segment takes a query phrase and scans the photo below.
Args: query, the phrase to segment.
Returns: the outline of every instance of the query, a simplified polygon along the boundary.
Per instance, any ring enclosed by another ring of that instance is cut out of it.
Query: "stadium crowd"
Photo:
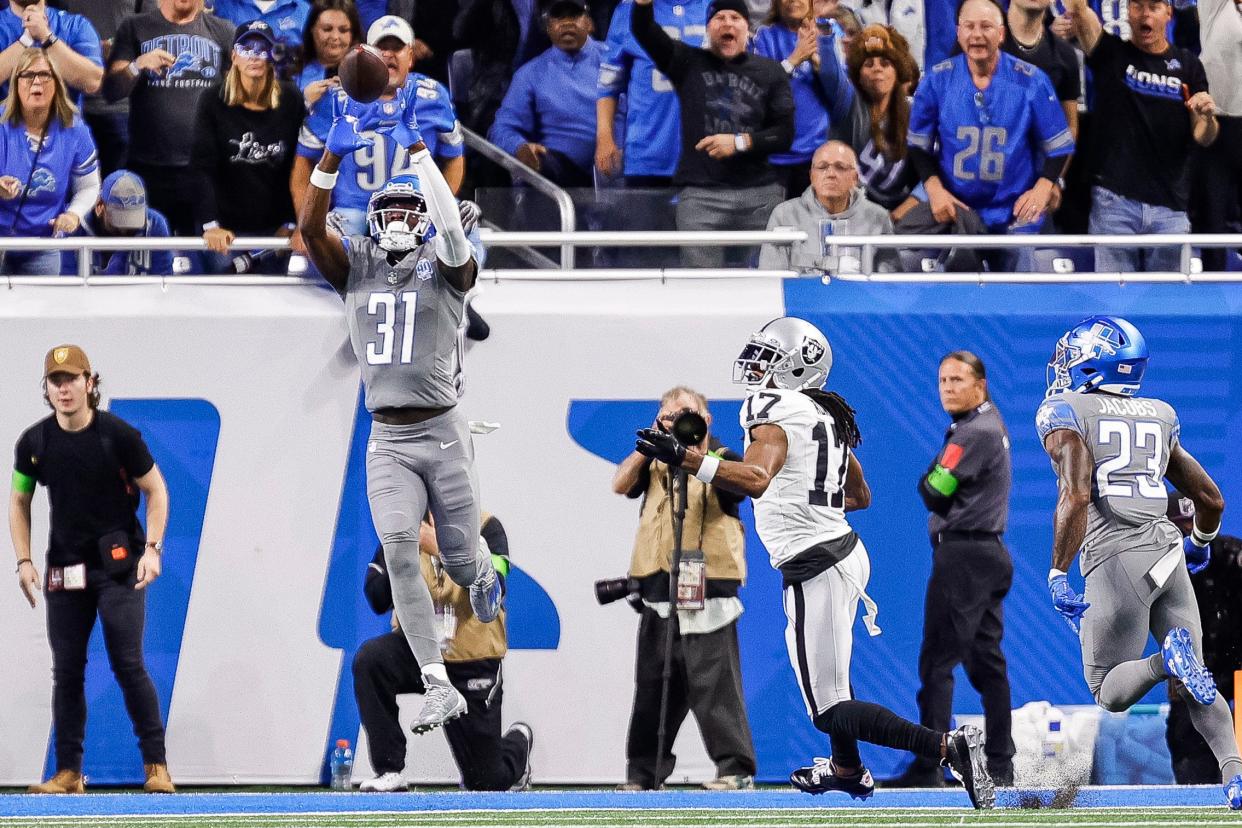
[[[1242,206],[1242,6],[1240,0],[1009,0],[730,0],[411,0],[50,0],[10,0],[0,14],[0,236],[183,236],[204,238],[207,250],[189,259],[198,272],[284,272],[289,257],[229,251],[237,236],[290,235],[301,250],[294,219],[342,96],[336,68],[351,47],[364,41],[379,49],[390,72],[385,102],[414,107],[433,156],[459,198],[472,197],[476,187],[520,183],[464,150],[463,124],[561,186],[619,193],[631,207],[607,218],[615,228],[746,229],[795,225],[812,238],[794,249],[767,250],[759,261],[806,271],[858,269],[859,253],[830,244],[832,235],[941,232],[982,234],[1238,232]],[[332,207],[341,230],[364,232],[368,198],[390,178],[411,171],[404,149],[380,136],[345,160]],[[1178,269],[1178,249],[1100,249],[1079,268],[1122,271]],[[1037,252],[959,251],[938,263],[949,268],[1048,269]],[[0,260],[1,273],[75,273],[74,254],[11,252]],[[95,258],[94,273],[171,273],[172,255],[123,253]],[[684,254],[689,265],[719,265],[721,253],[702,249]],[[1205,269],[1228,269],[1228,250],[1203,249]],[[919,261],[879,257],[876,268],[919,267]]]

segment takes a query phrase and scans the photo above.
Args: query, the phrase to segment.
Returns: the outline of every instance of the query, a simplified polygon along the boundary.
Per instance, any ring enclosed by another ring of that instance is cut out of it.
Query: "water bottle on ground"
[[[337,740],[335,748],[332,753],[330,762],[331,776],[330,786],[331,790],[348,791],[352,789],[351,780],[352,776],[353,756],[349,741],[343,738]]]

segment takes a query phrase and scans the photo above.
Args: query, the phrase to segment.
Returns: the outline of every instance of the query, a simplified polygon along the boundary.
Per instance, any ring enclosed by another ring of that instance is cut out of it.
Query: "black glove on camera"
[[[671,434],[650,428],[646,428],[636,431],[637,437],[635,448],[640,454],[663,462],[670,466],[678,467],[682,465],[686,454],[686,448]]]

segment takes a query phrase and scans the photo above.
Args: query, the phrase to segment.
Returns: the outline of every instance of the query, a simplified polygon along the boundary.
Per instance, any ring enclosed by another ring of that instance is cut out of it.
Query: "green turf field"
[[[857,826],[864,828],[925,828],[966,825],[1022,828],[1029,826],[1071,826],[1075,828],[1126,828],[1198,826],[1228,826],[1242,828],[1242,812],[1231,812],[1224,808],[1180,808],[1088,809],[1009,809],[983,813],[957,809],[720,809],[661,809],[474,811],[406,813],[143,816],[25,817],[0,817],[0,828],[50,828],[86,826],[149,828],[381,828],[405,826],[427,826],[433,828],[466,828],[470,826],[593,826],[656,826],[663,828],[686,826],[746,826],[750,828],[777,828],[809,826]]]

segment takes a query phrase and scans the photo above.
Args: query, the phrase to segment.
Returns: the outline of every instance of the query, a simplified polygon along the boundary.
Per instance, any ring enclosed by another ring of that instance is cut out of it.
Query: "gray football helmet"
[[[811,323],[796,317],[781,317],[768,323],[757,332],[752,334],[735,362],[732,382],[752,387],[772,387],[790,390],[821,388],[827,380],[832,364],[832,351],[824,334]]]

